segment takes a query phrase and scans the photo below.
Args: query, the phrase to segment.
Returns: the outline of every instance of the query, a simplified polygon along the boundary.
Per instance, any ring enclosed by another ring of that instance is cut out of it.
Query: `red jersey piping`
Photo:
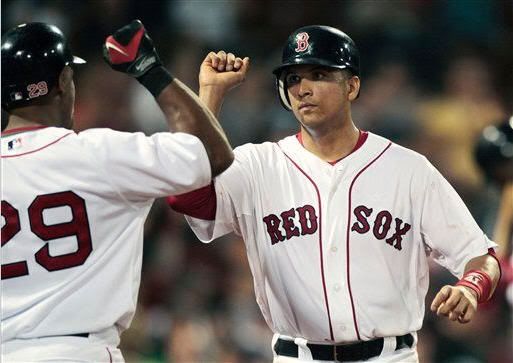
[[[349,155],[353,153],[357,150],[364,144],[368,137],[368,132],[366,131],[358,130],[359,132],[359,136],[357,142],[351,151],[345,156],[341,158],[334,161],[328,161],[329,164],[334,165]],[[300,132],[296,134],[296,137],[299,143],[304,147],[303,141],[301,132]]]
[[[3,131],[2,134],[2,136],[22,132],[31,131],[41,129],[49,127],[45,125],[36,125],[34,126],[28,126],[15,128]]]
[[[317,195],[319,212],[319,244],[320,258],[321,276],[322,280],[325,303],[328,317],[330,337],[332,341],[334,341],[334,337],[331,319],[328,299],[325,279],[324,274],[322,242],[322,209],[320,193],[318,188],[316,184],[310,176],[304,171],[301,168],[296,162],[283,151],[279,145],[278,145],[283,153],[292,163],[311,183],[315,189]]]
[[[1,158],[6,158],[17,157],[33,153],[37,152],[56,143],[62,139],[70,135],[71,134],[73,134],[73,132],[70,132],[60,137],[52,142],[37,149],[29,151],[24,153],[11,155],[1,155]]]
[[[389,144],[383,149],[379,155],[378,155],[364,167],[358,172],[352,181],[349,188],[348,203],[348,210],[347,214],[348,218],[347,224],[346,239],[346,268],[347,284],[350,298],[353,317],[353,321],[355,330],[358,340],[362,340],[361,339],[356,318],[354,299],[353,299],[350,281],[350,260],[349,247],[350,235],[351,217],[352,189],[356,181],[360,175],[376,161],[389,149],[392,144],[390,141]]]

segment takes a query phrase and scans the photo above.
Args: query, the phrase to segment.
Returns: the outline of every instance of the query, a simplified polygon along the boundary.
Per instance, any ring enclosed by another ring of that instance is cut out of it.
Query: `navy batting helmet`
[[[513,117],[496,126],[489,126],[484,129],[474,148],[474,155],[476,161],[488,178],[501,183],[508,180],[513,180]]]
[[[285,81],[285,74],[284,70],[293,65],[319,65],[341,69],[347,69],[351,71],[353,75],[359,76],[360,72],[360,65],[359,52],[354,42],[347,34],[333,27],[318,25],[312,25],[299,28],[292,33],[288,38],[282,54],[282,64],[273,71],[276,77],[276,84],[282,105],[290,111],[291,107],[287,92],[287,87]]]
[[[2,107],[7,110],[25,105],[33,99],[47,94],[57,82],[60,73],[65,66],[73,63],[77,64],[86,63],[83,59],[73,56],[66,39],[60,29],[53,25],[37,22],[18,25],[11,29],[2,36],[1,52],[2,86]]]

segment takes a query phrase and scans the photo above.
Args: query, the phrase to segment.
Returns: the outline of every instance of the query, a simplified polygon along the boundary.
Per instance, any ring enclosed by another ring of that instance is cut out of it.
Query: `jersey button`
[[[334,289],[336,292],[340,291],[341,287],[338,283],[334,285]]]
[[[332,252],[337,252],[338,248],[336,246],[332,246],[331,249]]]
[[[339,327],[340,331],[345,331],[346,330],[346,326],[344,325],[340,325]]]

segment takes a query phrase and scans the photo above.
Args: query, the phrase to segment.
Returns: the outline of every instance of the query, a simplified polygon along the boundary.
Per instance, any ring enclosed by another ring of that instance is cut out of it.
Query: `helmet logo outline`
[[[308,43],[309,35],[307,32],[301,32],[296,35],[296,40],[297,46],[295,49],[296,52],[303,52],[307,50],[309,46],[309,41]]]

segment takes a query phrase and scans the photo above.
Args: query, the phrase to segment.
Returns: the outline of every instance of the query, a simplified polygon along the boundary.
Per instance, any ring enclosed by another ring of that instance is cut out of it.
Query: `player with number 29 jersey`
[[[164,68],[151,39],[140,20],[134,20],[106,37],[103,47],[103,57],[111,68],[134,78],[151,93],[165,117],[169,131],[147,136],[142,133],[121,132],[106,128],[92,129],[77,133],[72,130],[75,98],[74,66],[86,61],[73,55],[63,32],[52,24],[35,22],[18,25],[2,35],[2,108],[9,114],[2,122],[1,152],[3,185],[1,206],[2,224],[2,278],[1,361],[12,362],[125,362],[118,346],[121,332],[129,327],[135,311],[141,272],[144,223],[155,198],[186,192],[206,185],[233,162],[233,153],[218,122],[192,91]]]
[[[109,339],[117,339],[120,332],[128,326],[134,314],[141,270],[143,225],[155,197],[178,193],[208,184],[211,176],[208,158],[204,146],[197,137],[182,133],[159,133],[147,138],[141,133],[124,133],[106,129],[90,130],[78,133],[62,128],[49,127],[43,128],[14,129],[2,135],[3,192],[2,201],[2,337],[4,342],[14,339],[98,332],[115,325],[117,331],[104,332]]]

